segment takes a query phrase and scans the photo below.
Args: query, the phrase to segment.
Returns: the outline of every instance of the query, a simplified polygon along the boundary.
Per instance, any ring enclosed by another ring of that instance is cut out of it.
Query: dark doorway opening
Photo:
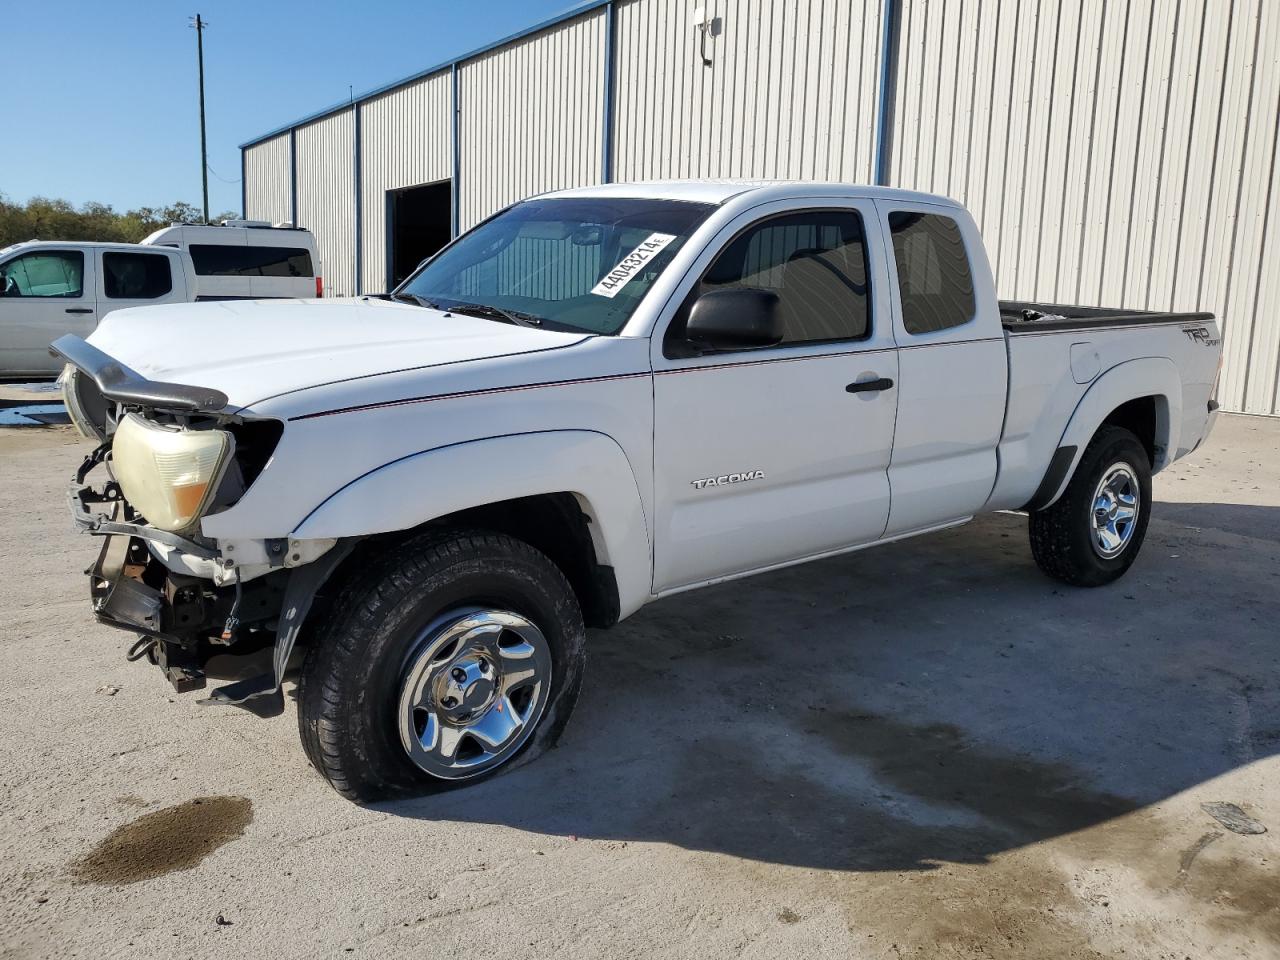
[[[451,182],[447,180],[387,192],[388,254],[389,289],[394,288],[422,262],[447,244],[451,238],[452,200]]]

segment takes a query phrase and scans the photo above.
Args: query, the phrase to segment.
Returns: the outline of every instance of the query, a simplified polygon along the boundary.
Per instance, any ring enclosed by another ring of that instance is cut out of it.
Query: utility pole
[[[207,147],[205,113],[203,53],[202,33],[208,24],[202,20],[198,12],[194,19],[194,27],[197,33],[199,86],[199,99],[200,121],[203,210],[204,223],[209,223],[208,178]]]

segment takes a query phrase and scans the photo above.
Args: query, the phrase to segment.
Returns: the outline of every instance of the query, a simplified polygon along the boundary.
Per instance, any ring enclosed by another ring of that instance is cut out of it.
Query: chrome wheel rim
[[[552,675],[550,648],[542,632],[526,618],[512,612],[492,609],[467,609],[446,614],[431,623],[418,638],[402,681],[398,709],[398,724],[402,744],[412,762],[430,775],[445,779],[466,779],[488,771],[512,758],[533,732],[546,706]]]
[[[1103,474],[1095,492],[1091,509],[1091,522],[1092,544],[1096,554],[1105,559],[1111,559],[1120,555],[1132,540],[1141,504],[1141,492],[1136,473],[1127,463],[1118,462],[1109,467]]]

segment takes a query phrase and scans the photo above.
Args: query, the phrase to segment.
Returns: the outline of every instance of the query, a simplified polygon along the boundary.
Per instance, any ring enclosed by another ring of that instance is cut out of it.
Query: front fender
[[[470,508],[528,496],[566,492],[574,494],[589,519],[598,562],[613,567],[618,589],[621,617],[631,614],[648,599],[651,583],[651,552],[648,526],[635,476],[623,450],[610,436],[592,431],[566,430],[499,436],[425,450],[373,469],[336,491],[308,514],[290,535],[297,539],[357,537],[410,529],[437,518]]]
[[[1074,473],[1087,445],[1109,414],[1128,401],[1149,396],[1155,398],[1155,458],[1151,472],[1157,472],[1168,466],[1178,445],[1182,411],[1182,383],[1177,367],[1167,358],[1155,357],[1131,360],[1117,365],[1099,377],[1079,401],[1058,444],[1058,449],[1074,448],[1074,453],[1051,497],[1044,501],[1043,506],[1051,505],[1061,496]]]

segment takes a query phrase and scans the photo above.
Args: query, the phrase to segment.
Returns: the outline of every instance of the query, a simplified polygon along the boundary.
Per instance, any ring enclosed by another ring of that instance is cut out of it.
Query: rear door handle
[[[894,381],[889,378],[878,378],[878,379],[856,382],[848,384],[845,389],[849,393],[879,392],[891,389],[894,385]]]
[[[69,314],[90,314],[94,312],[92,308],[68,308],[64,311]]]

